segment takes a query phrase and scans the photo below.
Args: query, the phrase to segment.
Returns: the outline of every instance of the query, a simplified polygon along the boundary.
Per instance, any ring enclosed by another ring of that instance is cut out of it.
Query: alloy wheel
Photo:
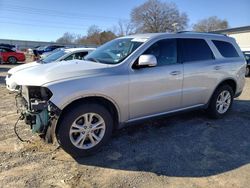
[[[75,146],[80,149],[89,149],[95,146],[101,141],[104,136],[106,128],[105,122],[104,120],[99,114],[95,113],[86,113],[75,119],[70,128],[69,136],[70,136],[71,143]]]
[[[218,113],[223,114],[229,109],[231,102],[231,95],[229,91],[225,90],[221,92],[218,97],[216,103],[216,109]]]

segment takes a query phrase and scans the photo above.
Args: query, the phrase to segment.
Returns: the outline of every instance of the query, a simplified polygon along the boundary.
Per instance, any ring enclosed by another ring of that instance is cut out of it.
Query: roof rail
[[[185,33],[189,33],[193,34],[191,33],[196,34],[207,34],[216,35],[229,36],[227,34],[223,34],[212,32],[203,32],[189,31],[179,31],[175,33],[178,34]]]

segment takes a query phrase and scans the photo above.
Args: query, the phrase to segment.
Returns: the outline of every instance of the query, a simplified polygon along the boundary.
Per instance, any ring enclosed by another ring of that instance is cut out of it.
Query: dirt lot
[[[240,187],[245,188],[250,186],[250,77],[246,81],[246,86],[242,95],[236,99],[231,112],[222,120],[212,120],[207,118],[205,112],[198,111],[150,121],[125,128],[116,132],[109,144],[96,155],[91,157],[79,159],[73,159],[61,149],[54,146],[44,144],[36,135],[32,135],[29,128],[21,121],[18,131],[23,138],[30,139],[33,143],[23,143],[18,140],[13,131],[13,126],[18,117],[15,110],[14,95],[8,93],[4,85],[4,77],[11,66],[0,65],[0,162],[0,187],[144,187],[218,187],[233,188]]]

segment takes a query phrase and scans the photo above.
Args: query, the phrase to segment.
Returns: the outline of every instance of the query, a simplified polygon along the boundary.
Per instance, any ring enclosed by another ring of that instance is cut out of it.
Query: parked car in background
[[[58,48],[54,50],[49,52],[44,52],[44,53],[40,55],[40,59],[45,59],[45,58],[53,53],[57,52],[66,48]]]
[[[225,35],[187,32],[172,34],[163,33],[147,34],[139,34],[115,39],[103,45],[85,57],[85,61],[73,60],[69,62],[55,63],[49,63],[15,73],[16,82],[19,87],[19,94],[16,98],[19,110],[25,120],[26,124],[30,125],[33,131],[43,135],[46,139],[51,141],[52,135],[56,135],[58,142],[64,150],[74,156],[84,156],[95,153],[108,141],[114,129],[122,127],[126,124],[152,117],[193,109],[206,109],[209,115],[214,118],[222,118],[231,108],[234,98],[240,95],[244,87],[246,63],[244,56],[234,39]]]
[[[9,48],[4,47],[0,47],[0,56],[2,57],[2,61],[5,62],[11,63],[14,64],[18,62],[22,62],[25,61],[25,54],[23,52],[19,51],[15,51]]]
[[[246,74],[244,75],[249,76],[250,74],[250,51],[244,51],[243,53],[245,56],[246,62],[247,60]]]
[[[95,48],[69,48],[67,49],[62,49],[58,50],[54,53],[51,54],[43,59],[41,59],[35,62],[29,63],[23,65],[17,66],[9,70],[7,75],[6,78],[6,85],[7,89],[11,91],[15,91],[16,87],[16,82],[14,81],[14,77],[13,75],[17,72],[31,67],[38,66],[42,64],[46,64],[54,62],[67,61],[76,59],[81,60],[88,54],[95,50]]]
[[[64,49],[56,50],[55,52],[49,55],[43,59],[40,60],[41,62],[46,63],[62,61],[75,60],[73,59],[83,60],[85,56],[89,54],[90,53],[96,49],[94,48],[66,48]]]
[[[43,54],[43,53],[52,51],[58,48],[62,48],[65,46],[59,45],[52,45],[48,46],[40,47],[34,50],[37,51],[33,53],[35,54],[36,53],[39,55]]]
[[[0,46],[1,47],[3,47],[11,49],[15,49],[16,47],[17,46],[13,45],[1,43]]]

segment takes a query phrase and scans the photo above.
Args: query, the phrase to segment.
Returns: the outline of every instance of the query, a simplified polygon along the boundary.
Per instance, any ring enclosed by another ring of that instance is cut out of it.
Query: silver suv
[[[240,95],[244,87],[246,64],[244,56],[233,38],[216,34],[184,32],[173,34],[142,34],[119,38],[105,44],[92,53],[86,56],[85,61],[75,60],[69,62],[57,64],[45,64],[20,71],[16,73],[15,81],[21,87],[16,98],[21,116],[32,128],[33,132],[38,133],[48,141],[52,141],[53,135],[57,138],[58,142],[64,150],[74,156],[82,156],[94,153],[108,141],[114,129],[123,127],[125,124],[139,120],[186,110],[199,108],[206,109],[210,117],[219,118],[228,113],[234,98]]]

